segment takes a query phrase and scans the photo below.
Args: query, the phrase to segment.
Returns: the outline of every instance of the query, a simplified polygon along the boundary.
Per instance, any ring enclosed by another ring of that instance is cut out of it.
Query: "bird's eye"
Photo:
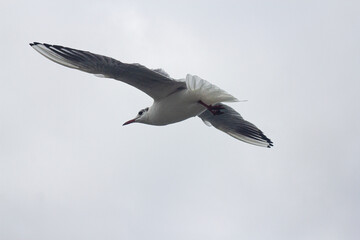
[[[144,114],[143,113],[143,111],[141,111],[137,114],[140,115]]]

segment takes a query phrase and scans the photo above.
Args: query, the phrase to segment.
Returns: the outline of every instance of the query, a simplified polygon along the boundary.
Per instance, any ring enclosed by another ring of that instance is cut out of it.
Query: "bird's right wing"
[[[155,70],[151,70],[139,64],[126,64],[112,58],[96,54],[89,52],[70,48],[57,45],[43,44],[36,42],[30,44],[34,49],[47,58],[57,63],[67,67],[76,69],[103,77],[112,78],[126,83],[141,90],[156,100],[167,96],[179,90],[186,88],[186,84],[183,82],[176,81],[172,79],[162,70],[157,69]]]
[[[198,116],[204,121],[207,126],[211,125],[220,130],[239,140],[255,145],[269,148],[273,146],[273,142],[263,134],[264,133],[260,130],[253,124],[243,119],[240,114],[230,107],[222,103],[218,103],[213,106],[220,106],[222,107],[220,115],[214,115],[211,111],[207,110],[202,113]]]

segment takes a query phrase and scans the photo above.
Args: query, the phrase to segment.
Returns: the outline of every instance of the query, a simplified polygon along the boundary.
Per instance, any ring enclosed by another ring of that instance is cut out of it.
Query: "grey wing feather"
[[[150,69],[153,70],[155,72],[156,72],[166,77],[170,78],[170,76],[167,72],[160,68],[156,69]]]
[[[137,88],[144,92],[156,100],[165,97],[178,90],[185,89],[187,85],[183,82],[175,81],[168,76],[158,70],[156,71],[151,70],[139,64],[131,64],[123,63],[115,59],[85,51],[70,48],[57,45],[43,44],[36,42],[30,44],[34,49],[44,56],[53,61],[64,66],[76,69],[103,77],[112,78],[124,82]]]
[[[199,117],[205,122],[209,123],[216,128],[226,133],[235,138],[248,143],[259,146],[267,147],[269,148],[273,146],[273,142],[268,138],[264,135],[262,131],[258,129],[255,125],[243,119],[240,114],[230,107],[221,103],[219,103],[214,105],[223,107],[220,115],[214,115],[211,111],[207,110],[200,114]]]

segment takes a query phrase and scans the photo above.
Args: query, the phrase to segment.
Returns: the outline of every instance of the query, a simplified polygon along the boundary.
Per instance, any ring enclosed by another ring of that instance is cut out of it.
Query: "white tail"
[[[236,102],[239,100],[234,97],[225,91],[201,78],[195,75],[193,75],[187,74],[186,79],[186,85],[188,89],[188,90],[192,91],[205,103],[210,105],[222,102]]]

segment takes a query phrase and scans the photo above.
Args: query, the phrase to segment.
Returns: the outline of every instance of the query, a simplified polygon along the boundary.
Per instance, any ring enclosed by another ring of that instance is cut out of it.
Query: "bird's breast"
[[[184,90],[173,94],[167,97],[160,100],[154,102],[154,103],[150,108],[148,113],[149,115],[149,124],[154,125],[165,125],[182,121],[188,118],[196,116],[205,110],[205,108],[197,102],[199,99],[188,90]]]

